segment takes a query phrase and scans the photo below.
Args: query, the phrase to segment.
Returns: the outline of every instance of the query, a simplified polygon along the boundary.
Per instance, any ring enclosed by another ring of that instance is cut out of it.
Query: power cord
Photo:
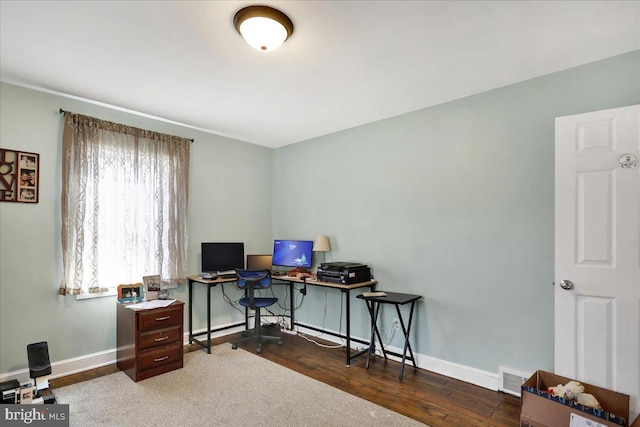
[[[297,335],[298,336],[320,347],[326,348],[333,349],[343,348],[345,346],[341,344],[331,345],[329,345],[320,343],[302,333],[298,332]],[[312,338],[318,338],[318,336],[316,336]]]
[[[225,291],[224,284],[221,284],[221,287],[223,296],[223,300],[224,300],[230,305],[237,310],[243,314],[245,312],[238,307],[240,298],[236,299],[238,300],[233,301],[228,297]],[[236,289],[240,289],[237,287],[236,285]]]
[[[386,331],[386,329],[385,328],[381,328],[383,332],[386,332],[385,337],[385,342],[386,340],[385,346],[388,346],[391,342],[393,338],[395,335],[396,329],[392,327],[390,331]]]
[[[289,296],[289,292],[285,292],[285,296],[283,300],[285,304],[285,306],[282,305],[279,298],[278,299],[277,304],[280,308],[286,312],[291,311],[289,310],[291,309],[286,306],[286,301],[288,300]],[[306,292],[303,292],[302,289],[298,289],[294,287],[294,291],[298,291],[303,294],[303,298],[300,301],[297,306],[294,307],[294,311],[301,307],[302,303],[304,300],[304,295],[306,295]],[[271,291],[271,295],[276,298],[277,298],[273,290],[273,287],[270,287]],[[294,305],[296,302],[295,297],[295,293],[293,296],[294,300]]]

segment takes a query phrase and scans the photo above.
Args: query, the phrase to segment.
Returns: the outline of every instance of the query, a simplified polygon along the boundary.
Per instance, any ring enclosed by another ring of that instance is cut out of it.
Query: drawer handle
[[[154,319],[157,321],[162,321],[170,319],[170,316],[163,316],[165,317],[161,317]]]
[[[155,362],[160,362],[169,358],[169,357],[167,354],[166,356],[159,358],[154,359]]]
[[[167,336],[162,336],[164,337],[157,338],[156,337],[155,342],[158,342],[166,340],[170,337]]]

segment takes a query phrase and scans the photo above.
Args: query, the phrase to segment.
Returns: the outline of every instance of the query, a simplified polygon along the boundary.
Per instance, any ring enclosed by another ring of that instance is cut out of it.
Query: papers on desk
[[[386,297],[387,295],[385,292],[381,291],[374,291],[370,292],[364,292],[361,294],[365,297]]]
[[[161,300],[157,299],[155,300],[151,300],[133,304],[129,304],[124,307],[134,310],[140,310],[151,309],[155,308],[166,307],[176,301],[175,299],[171,300]]]

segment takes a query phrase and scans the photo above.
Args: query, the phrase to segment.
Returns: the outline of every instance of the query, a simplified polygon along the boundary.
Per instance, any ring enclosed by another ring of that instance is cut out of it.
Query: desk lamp
[[[331,250],[330,244],[328,236],[324,235],[319,235],[316,239],[313,246],[312,251],[315,252],[330,252]],[[323,262],[324,260],[324,254],[323,256]]]

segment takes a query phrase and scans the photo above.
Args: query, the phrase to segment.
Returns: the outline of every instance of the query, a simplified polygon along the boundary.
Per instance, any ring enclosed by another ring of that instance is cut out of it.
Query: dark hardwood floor
[[[510,395],[489,390],[420,369],[414,369],[410,363],[406,366],[403,380],[398,379],[400,363],[379,357],[374,358],[369,369],[365,369],[366,355],[353,359],[351,367],[345,367],[345,349],[332,349],[320,347],[298,336],[284,335],[284,346],[271,342],[263,345],[262,357],[352,394],[380,405],[434,427],[445,426],[480,426],[513,427],[519,425],[520,399]],[[105,367],[49,381],[55,393],[55,388],[91,379],[118,371],[115,365]],[[213,345],[228,343],[240,335],[236,334],[212,340]],[[244,349],[255,353],[255,343],[248,342],[239,346]],[[205,350],[196,345],[185,346],[185,352]]]

